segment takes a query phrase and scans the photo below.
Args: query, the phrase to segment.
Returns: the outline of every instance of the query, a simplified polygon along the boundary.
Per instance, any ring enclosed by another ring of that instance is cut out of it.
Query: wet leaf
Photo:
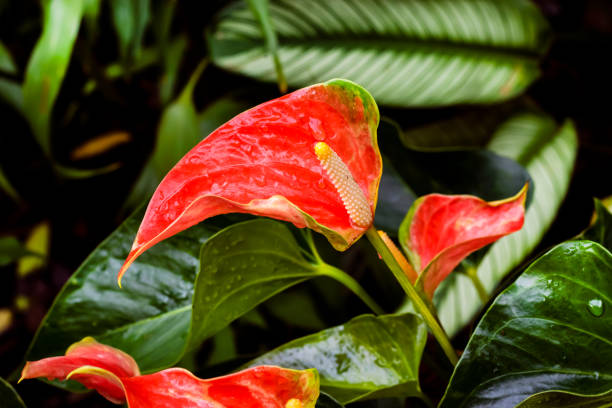
[[[318,370],[321,380],[321,389],[343,404],[363,399],[379,398],[393,396],[421,396],[418,378],[418,370],[427,335],[426,327],[419,316],[412,314],[378,316],[364,315],[355,318],[343,325],[321,331],[315,334],[297,339],[286,344],[253,360],[249,365],[271,364],[298,369],[313,367]]]
[[[440,407],[513,407],[536,393],[552,391],[590,395],[598,399],[600,394],[612,391],[612,368],[609,363],[612,359],[612,282],[609,278],[612,273],[612,254],[599,244],[589,241],[570,241],[556,247],[531,264],[521,276],[497,298],[478,324],[456,368]]]

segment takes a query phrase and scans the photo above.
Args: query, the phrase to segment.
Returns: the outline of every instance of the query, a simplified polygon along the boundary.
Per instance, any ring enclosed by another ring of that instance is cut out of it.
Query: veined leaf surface
[[[533,197],[527,208],[524,225],[521,230],[508,237],[502,238],[489,249],[476,267],[478,276],[488,292],[492,292],[504,276],[521,262],[537,245],[552,222],[567,191],[577,151],[577,140],[575,128],[570,120],[559,126],[550,117],[529,113],[516,116],[503,124],[489,141],[487,148],[498,154],[515,160],[526,168],[533,182],[530,186],[533,191]],[[470,279],[462,274],[453,274],[441,285],[434,298],[440,319],[448,334],[452,336],[471,320],[481,306],[475,289]]]
[[[397,396],[417,396],[421,395],[418,379],[418,370],[427,335],[425,324],[419,316],[411,314],[375,316],[368,315],[359,316],[340,326],[324,330],[318,333],[294,340],[253,360],[249,365],[270,364],[297,369],[313,367],[319,372],[321,380],[321,389],[343,404],[363,399]]]
[[[270,19],[278,38],[277,52],[289,85],[297,87],[340,77],[355,81],[369,90],[380,104],[400,106],[431,106],[464,103],[488,103],[508,99],[522,92],[539,74],[538,60],[547,49],[550,37],[549,26],[534,4],[525,0],[487,0],[475,2],[468,0],[396,0],[381,2],[370,0],[301,0],[270,0],[269,5]],[[276,81],[276,72],[259,25],[244,2],[237,2],[223,11],[208,36],[213,61],[221,67],[269,82]]]
[[[550,391],[589,395],[597,398],[612,390],[612,302],[612,254],[602,246],[591,241],[570,241],[556,247],[533,263],[515,282],[498,297],[479,323],[454,371],[453,376],[440,407],[514,407],[533,394]]]

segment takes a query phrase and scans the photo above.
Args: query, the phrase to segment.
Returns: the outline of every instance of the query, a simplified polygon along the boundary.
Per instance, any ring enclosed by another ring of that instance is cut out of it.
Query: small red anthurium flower
[[[180,368],[173,368],[147,375],[140,375],[136,363],[130,356],[115,348],[98,343],[93,338],[86,338],[69,348],[64,356],[47,358],[37,361],[27,363],[22,372],[21,380],[40,377],[63,380],[69,379],[77,381],[90,389],[94,389],[110,401],[117,404],[127,403],[129,408],[190,408],[194,407],[213,408],[314,408],[319,392],[319,378],[316,370],[292,370],[274,366],[259,366],[225,376],[209,379],[199,379],[188,371]]]
[[[515,196],[501,201],[487,202],[477,197],[466,195],[450,195],[432,194],[421,197],[415,201],[401,225],[399,232],[399,240],[412,265],[419,275],[415,285],[431,299],[436,288],[452,271],[459,263],[471,253],[497,240],[502,237],[518,230],[524,225],[525,201],[528,184]]]
[[[255,107],[237,116],[216,130],[184,156],[164,178],[153,195],[130,252],[118,276],[119,281],[131,263],[146,250],[161,241],[212,216],[234,212],[249,213],[288,221],[299,227],[308,227],[325,235],[336,249],[344,250],[359,238],[373,222],[382,167],[376,134],[379,118],[378,108],[372,96],[364,89],[349,81],[337,79],[302,89]]]

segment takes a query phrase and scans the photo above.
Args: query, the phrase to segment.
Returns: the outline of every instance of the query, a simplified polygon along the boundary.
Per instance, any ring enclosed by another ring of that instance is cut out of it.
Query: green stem
[[[319,272],[324,275],[334,279],[344,285],[362,300],[377,316],[385,313],[384,311],[369,295],[357,281],[345,272],[331,265],[325,263],[321,263],[316,266]]]
[[[466,272],[466,274],[471,280],[474,286],[483,305],[486,305],[489,300],[489,296],[484,286],[479,278],[477,274],[477,269],[470,267]]]
[[[424,301],[420,296],[393,256],[391,252],[373,226],[366,231],[366,236],[375,249],[380,255],[413,303],[416,309],[421,315],[434,336],[442,348],[447,357],[453,366],[457,364],[458,360],[457,354],[444,330],[441,326]]]

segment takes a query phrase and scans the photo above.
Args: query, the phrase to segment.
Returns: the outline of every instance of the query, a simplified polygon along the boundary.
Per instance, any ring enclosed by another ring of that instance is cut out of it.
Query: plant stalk
[[[389,249],[379,235],[373,226],[366,231],[366,236],[375,249],[392,272],[414,305],[416,309],[421,315],[434,336],[442,348],[445,354],[453,366],[457,365],[458,359],[457,354],[444,330],[441,326],[436,318],[429,309],[399,265]]]
[[[383,309],[374,301],[358,282],[347,273],[331,265],[324,263],[322,263],[317,266],[318,271],[324,275],[334,279],[344,285],[363,301],[376,315],[381,315],[385,313]]]
[[[484,286],[479,278],[477,274],[477,269],[470,267],[466,272],[466,274],[471,280],[474,286],[483,305],[486,305],[489,300],[489,296]]]

